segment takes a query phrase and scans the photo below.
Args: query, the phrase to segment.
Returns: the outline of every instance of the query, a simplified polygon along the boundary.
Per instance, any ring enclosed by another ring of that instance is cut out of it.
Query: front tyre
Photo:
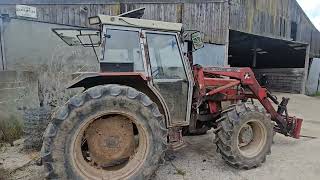
[[[266,156],[271,153],[271,148],[273,136],[273,129],[272,125],[271,120],[267,115],[259,111],[258,107],[249,105],[242,103],[243,104],[234,105],[226,111],[222,113],[223,120],[218,123],[218,128],[219,128],[216,132],[216,143],[218,152],[221,154],[223,159],[230,165],[236,168],[245,169],[249,169],[254,168],[259,166],[266,160]]]
[[[157,105],[153,102],[144,94],[131,87],[116,85],[106,85],[91,88],[81,94],[70,99],[66,105],[60,108],[58,112],[54,114],[52,123],[49,124],[44,135],[44,140],[42,148],[42,158],[47,179],[149,179],[158,166],[159,161],[163,156],[166,149],[167,132],[163,115],[159,111]]]

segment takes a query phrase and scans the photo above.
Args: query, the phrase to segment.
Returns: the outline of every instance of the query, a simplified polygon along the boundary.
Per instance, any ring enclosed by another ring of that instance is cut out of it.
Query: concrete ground
[[[291,100],[288,106],[289,112],[291,114],[304,118],[302,135],[318,137],[314,139],[310,138],[302,138],[298,140],[278,135],[275,136],[271,155],[269,155],[266,162],[260,167],[250,170],[238,170],[230,167],[224,162],[216,151],[216,147],[213,143],[214,136],[212,132],[202,136],[186,137],[187,147],[173,153],[170,157],[174,157],[173,160],[167,161],[159,168],[152,179],[159,180],[198,180],[202,179],[227,180],[268,180],[272,179],[287,180],[315,180],[320,178],[320,139],[317,138],[320,137],[320,97],[310,97],[302,95],[284,94],[277,94],[278,97],[285,96],[290,97]],[[3,178],[3,170],[10,173],[10,179],[31,179],[29,180],[43,179],[42,167],[36,166],[32,159],[37,156],[37,152],[25,154],[22,150],[22,146],[18,144],[17,146],[4,148],[0,148],[0,180]]]
[[[304,119],[302,131],[302,135],[318,137],[314,139],[310,138],[302,138],[298,140],[286,137],[279,134],[275,136],[271,154],[267,157],[267,161],[259,168],[250,170],[238,170],[230,167],[224,163],[220,156],[216,151],[216,146],[212,143],[214,136],[211,131],[206,135],[201,136],[185,137],[188,146],[172,154],[175,158],[171,161],[168,161],[160,167],[156,174],[155,179],[159,180],[166,179],[179,180],[177,179],[194,180],[202,179],[229,180],[265,180],[275,179],[284,180],[312,180],[319,179],[320,175],[320,98],[301,95],[289,94],[275,94],[279,97],[285,96],[291,98],[288,108],[290,114],[300,117]]]

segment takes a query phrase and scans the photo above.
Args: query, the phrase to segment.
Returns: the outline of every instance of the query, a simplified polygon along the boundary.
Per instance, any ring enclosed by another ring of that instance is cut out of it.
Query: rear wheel
[[[150,100],[146,95],[130,87],[117,85],[107,85],[92,88],[73,98],[54,115],[53,121],[46,130],[42,150],[43,160],[46,174],[49,179],[55,178],[62,179],[148,179],[157,168],[159,161],[163,157],[166,146],[167,131],[165,127],[163,115],[159,111],[157,105]]]
[[[223,113],[223,120],[219,122],[218,127],[219,129],[216,133],[216,141],[217,149],[221,154],[223,159],[230,165],[237,168],[245,169],[249,169],[257,167],[261,165],[265,160],[267,155],[270,154],[273,136],[273,131],[272,124],[270,118],[263,113],[259,111],[258,107],[244,104],[238,104],[240,105],[235,105],[230,108]]]

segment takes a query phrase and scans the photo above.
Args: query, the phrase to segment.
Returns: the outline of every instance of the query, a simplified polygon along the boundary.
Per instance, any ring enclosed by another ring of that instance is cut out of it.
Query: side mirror
[[[200,32],[195,32],[191,34],[191,39],[193,43],[193,47],[196,51],[197,50],[204,47],[204,43],[202,39],[202,36]]]

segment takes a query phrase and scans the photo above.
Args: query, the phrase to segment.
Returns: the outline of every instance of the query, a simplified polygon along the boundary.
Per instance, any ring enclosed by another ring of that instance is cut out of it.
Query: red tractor
[[[288,98],[283,98],[281,103],[264,88],[260,86],[250,68],[201,67],[192,63],[192,51],[202,47],[201,34],[197,32],[190,33],[187,51],[183,53],[182,43],[187,43],[182,40],[185,34],[182,30],[182,24],[129,18],[128,13],[118,16],[101,15],[88,19],[91,25],[100,25],[101,30],[81,29],[53,29],[54,32],[70,45],[82,45],[101,49],[101,56],[99,60],[101,71],[96,73],[84,73],[70,88],[84,87],[85,91],[73,97],[53,115],[53,119],[45,131],[42,152],[42,159],[47,179],[149,179],[163,158],[167,149],[174,149],[182,145],[183,139],[183,134],[203,134],[213,127],[215,135],[215,143],[219,152],[227,163],[236,168],[249,169],[257,167],[266,160],[266,156],[270,153],[274,132],[299,139],[302,119],[289,116],[287,110]],[[262,106],[255,106],[250,99],[257,99]],[[272,105],[270,99],[279,107],[276,111]]]

